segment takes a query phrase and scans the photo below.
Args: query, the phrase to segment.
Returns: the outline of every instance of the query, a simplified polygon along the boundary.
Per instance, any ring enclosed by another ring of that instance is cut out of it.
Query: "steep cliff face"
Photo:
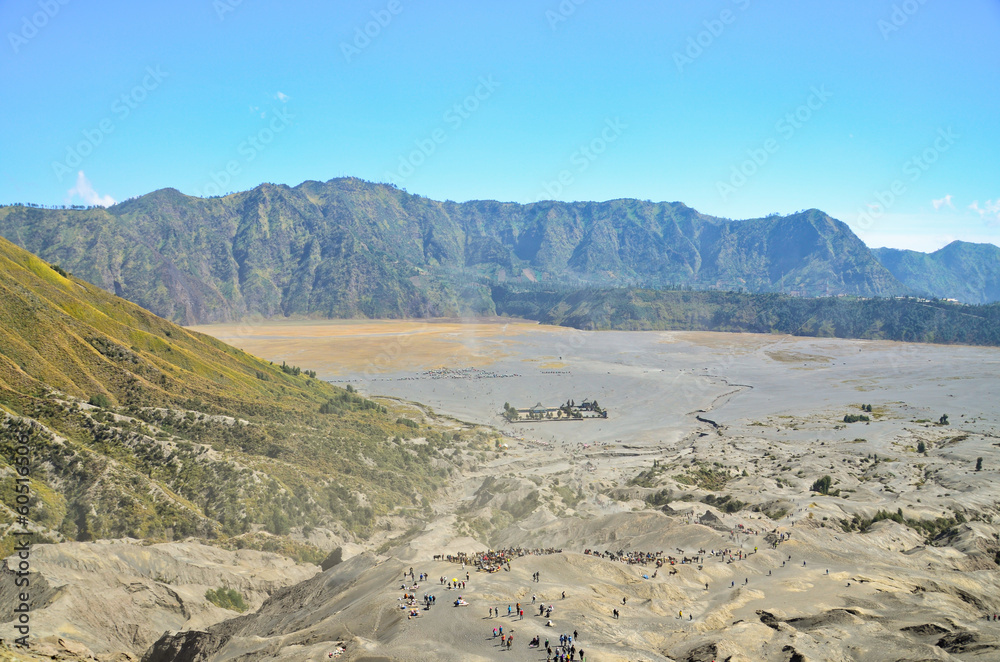
[[[265,184],[249,191],[211,199],[193,198],[167,188],[109,208],[80,211],[11,207],[0,208],[0,234],[85,279],[169,319],[183,323],[226,321],[250,316],[389,317],[492,314],[495,310],[487,288],[490,284],[542,282],[553,285],[586,285],[741,289],[757,292],[788,292],[804,295],[849,294],[868,296],[899,294],[906,290],[871,254],[847,226],[814,209],[785,217],[732,221],[705,216],[682,204],[622,200],[576,203],[544,202],[527,205],[491,201],[437,202],[387,186],[340,178],[324,183],[308,181],[294,188]]]

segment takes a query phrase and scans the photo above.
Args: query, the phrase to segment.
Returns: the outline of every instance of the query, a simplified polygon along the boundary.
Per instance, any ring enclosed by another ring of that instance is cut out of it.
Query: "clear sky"
[[[166,4],[112,0],[4,0],[0,5],[0,117],[0,203],[107,204],[168,186],[196,196],[246,190],[266,181],[291,184],[348,175],[395,184],[433,199],[602,200],[627,197],[683,202],[704,213],[739,219],[816,207],[850,224],[869,245],[934,250],[954,239],[1000,243],[1000,0],[698,0],[673,2],[618,0],[484,0],[465,2],[393,0],[174,0]]]

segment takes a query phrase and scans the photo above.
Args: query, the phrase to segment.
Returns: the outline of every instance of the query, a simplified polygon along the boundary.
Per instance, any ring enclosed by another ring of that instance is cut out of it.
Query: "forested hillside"
[[[900,281],[911,290],[929,296],[941,298],[952,298],[967,303],[988,303],[1000,301],[1000,248],[992,244],[979,244],[956,241],[930,254],[915,251],[886,248],[873,249],[873,254]]]
[[[697,330],[758,333],[780,333],[807,336],[893,340],[897,341],[981,345],[1000,345],[1000,304],[972,306],[913,298],[865,299],[846,297],[799,298],[776,294],[746,294],[726,292],[675,291],[627,289],[593,289],[549,290],[542,288],[497,288],[493,291],[498,313],[581,329],[658,330]]]
[[[866,296],[899,294],[909,291],[886,270],[846,225],[817,210],[737,222],[706,216],[680,203],[657,203],[627,199],[604,202],[542,202],[526,205],[490,201],[438,202],[393,187],[348,178],[289,186],[266,184],[249,191],[208,199],[194,198],[168,188],[105,209],[55,210],[21,206],[0,207],[0,235],[70,272],[178,323],[225,321],[253,315],[303,315],[321,317],[403,317],[493,314],[490,285],[539,282],[559,286],[631,286],[782,292],[803,296],[847,294]]]

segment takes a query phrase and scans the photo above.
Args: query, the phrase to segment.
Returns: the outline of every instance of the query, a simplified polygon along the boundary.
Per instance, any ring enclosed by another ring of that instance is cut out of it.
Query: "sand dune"
[[[146,661],[259,659],[340,660],[544,660],[527,642],[536,635],[553,640],[576,629],[588,660],[769,660],[1000,660],[1000,623],[984,617],[1000,610],[1000,435],[996,408],[1000,354],[996,349],[723,334],[583,332],[534,326],[396,323],[270,324],[242,332],[247,350],[335,375],[369,395],[416,400],[457,419],[500,426],[509,446],[466,472],[434,505],[436,520],[385,555],[364,552],[325,572],[276,593],[254,614],[165,637],[146,653]],[[510,424],[498,416],[503,404],[559,403],[596,397],[611,414],[605,421]],[[434,559],[434,555],[507,547],[556,548],[560,553],[514,558],[509,572],[471,573],[465,590],[448,590],[437,579],[464,577],[462,566]],[[674,565],[633,565],[582,553],[639,550],[702,560]],[[400,606],[403,593],[435,594],[438,604],[413,619]],[[387,359],[376,369],[358,362],[375,332]],[[524,619],[489,618],[488,609],[527,604]],[[426,374],[452,358],[484,372]],[[501,650],[491,631],[501,623],[516,636],[511,653]],[[401,591],[403,572],[411,567],[431,579]],[[537,614],[538,603],[554,605],[551,629]],[[298,357],[293,352],[318,338],[323,348]],[[822,476],[830,476],[829,495],[810,489]],[[865,413],[871,420],[846,424],[844,415]],[[974,471],[976,457],[984,457],[984,471]],[[450,606],[460,594],[469,607]]]

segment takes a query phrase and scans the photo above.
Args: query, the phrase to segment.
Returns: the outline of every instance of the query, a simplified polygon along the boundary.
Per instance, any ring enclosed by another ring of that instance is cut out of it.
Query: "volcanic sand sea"
[[[195,327],[252,353],[314,370],[325,378],[368,394],[421,402],[441,414],[501,428],[510,448],[456,476],[452,492],[433,505],[439,518],[395,547],[384,561],[358,559],[342,572],[379,586],[317,626],[304,611],[300,619],[325,632],[352,633],[353,660],[369,655],[391,659],[506,660],[492,640],[485,607],[529,600],[532,592],[557,605],[557,631],[526,615],[514,659],[545,659],[522,651],[527,638],[580,627],[590,660],[809,660],[1000,659],[999,624],[985,623],[981,614],[1000,610],[1000,579],[993,557],[1000,539],[1000,451],[996,403],[1000,394],[1000,349],[746,334],[659,332],[587,332],[523,323],[472,323],[411,321],[283,322]],[[431,561],[431,555],[484,548],[488,546],[559,547],[563,554],[515,561],[511,574],[477,575],[463,595],[473,607],[434,612],[411,623],[396,610],[400,569],[413,565],[435,577],[454,574],[454,565]],[[584,556],[583,549],[742,550],[744,558],[711,557],[703,566],[681,565],[677,576],[642,579],[650,570]],[[595,397],[610,418],[579,422],[507,423],[500,415],[503,405],[555,404]],[[328,642],[295,649],[282,643],[293,630],[273,632],[265,616],[213,660],[241,650],[279,651],[274,659],[321,659]],[[932,541],[910,526],[888,520],[851,532],[851,518],[870,519],[879,510],[927,522],[940,518],[968,518]],[[534,491],[540,506],[528,514],[500,520],[502,528],[476,534],[470,526],[513,511]],[[808,485],[827,473],[836,487],[829,496],[815,493]],[[795,534],[773,550],[763,535],[771,529]],[[869,422],[846,424],[844,414],[860,414],[863,403],[872,405]],[[610,609],[629,596],[625,619],[613,620]],[[529,573],[542,568],[544,584],[532,586]],[[737,499],[734,513],[710,499]],[[976,457],[985,457],[985,471],[973,471]],[[664,492],[655,509],[645,500]],[[936,423],[946,413],[951,424]]]
[[[351,385],[370,395],[386,395],[417,401],[445,414],[545,440],[578,442],[675,440],[691,429],[691,411],[713,407],[711,419],[724,424],[747,418],[831,409],[868,401],[907,402],[957,418],[967,414],[985,425],[997,425],[999,413],[993,405],[1000,397],[1000,349],[772,335],[701,332],[593,332],[521,322],[459,323],[451,321],[266,321],[254,324],[190,326],[266,359],[316,370],[320,378]],[[608,420],[573,423],[508,424],[500,415],[504,401],[518,407],[559,404],[571,398],[579,403],[590,397],[610,411]],[[476,368],[501,377],[434,376],[427,372],[441,368]]]

